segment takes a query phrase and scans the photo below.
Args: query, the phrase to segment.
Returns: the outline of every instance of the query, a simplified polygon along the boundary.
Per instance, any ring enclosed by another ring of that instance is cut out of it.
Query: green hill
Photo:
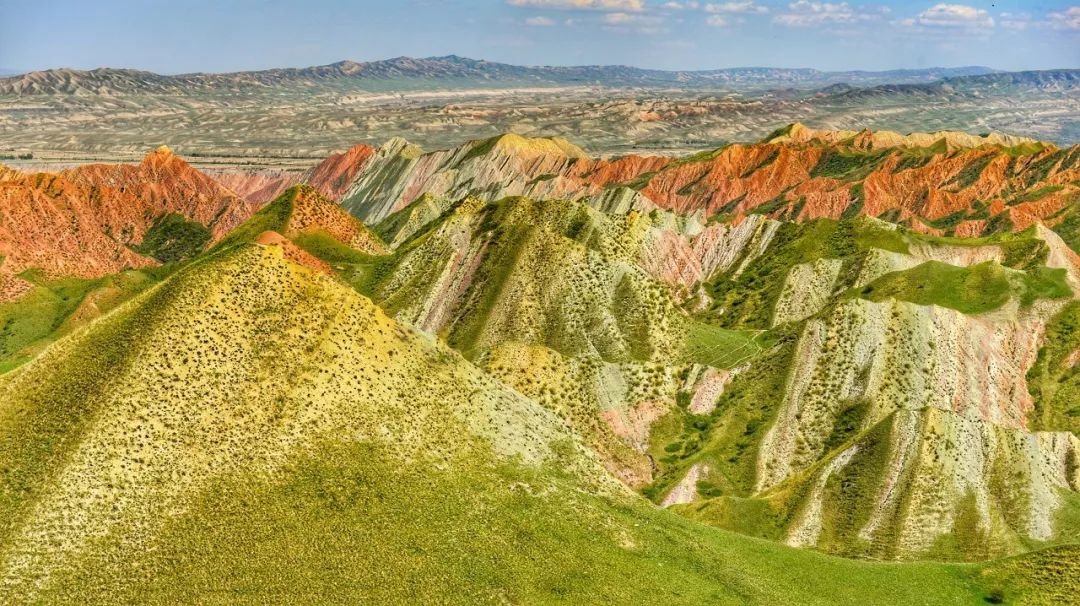
[[[996,591],[1021,591],[1011,580],[985,581],[977,568],[931,564],[876,564],[835,559],[703,527],[653,507],[619,487],[555,416],[475,369],[454,353],[389,319],[361,295],[281,258],[281,248],[240,245],[197,262],[0,379],[0,454],[6,463],[0,490],[0,551],[5,602],[46,601],[175,603],[216,597],[226,602],[371,601],[638,603],[660,599],[668,603],[914,603],[932,594],[936,603],[970,603]]]

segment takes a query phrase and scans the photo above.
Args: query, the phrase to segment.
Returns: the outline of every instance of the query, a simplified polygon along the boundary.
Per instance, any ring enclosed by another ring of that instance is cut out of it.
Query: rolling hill
[[[956,132],[898,134],[890,131],[822,131],[795,124],[778,130],[756,144],[735,144],[678,158],[630,155],[598,160],[563,138],[531,138],[507,134],[428,153],[401,139],[393,139],[362,160],[352,173],[352,180],[339,186],[341,204],[364,221],[377,222],[425,195],[451,202],[471,194],[488,201],[515,195],[543,198],[585,199],[602,209],[632,206],[644,210],[659,208],[708,219],[738,220],[752,214],[797,221],[862,216],[882,218],[927,234],[972,237],[1025,229],[1038,220],[1058,228],[1067,241],[1077,246],[1075,213],[1080,147],[1061,148],[1044,142],[994,133],[978,136]],[[225,178],[241,182],[243,173]]]
[[[1048,604],[1070,600],[1080,581],[1075,542],[1080,530],[1080,426],[1075,423],[1080,271],[1076,234],[1077,149],[996,134],[817,131],[793,124],[756,143],[731,145],[682,158],[634,156],[597,160],[566,139],[505,135],[428,153],[398,138],[377,149],[357,147],[280,181],[242,172],[209,177],[162,149],[135,166],[89,166],[51,175],[0,171],[8,207],[57,209],[13,216],[48,233],[48,247],[0,230],[0,240],[21,264],[0,314],[0,572],[5,602],[174,602],[216,597],[231,602],[341,601],[503,603],[987,603]],[[54,246],[86,232],[110,245],[109,268],[92,266],[80,245]],[[100,219],[129,206],[142,210],[123,231]]]
[[[1057,585],[1018,581],[1012,562],[990,567],[878,564],[836,559],[705,528],[643,504],[606,473],[557,416],[486,375],[443,346],[383,315],[372,303],[349,288],[285,259],[278,245],[237,244],[195,261],[173,276],[1,379],[0,443],[6,467],[0,494],[5,523],[0,530],[0,559],[7,601],[171,602],[215,596],[245,602],[325,599],[395,601],[595,601],[635,604],[661,596],[670,603],[772,603],[791,599],[807,603],[884,603],[933,595],[936,603],[963,603],[1000,596],[1050,600]],[[1039,558],[1069,557],[1049,552]]]

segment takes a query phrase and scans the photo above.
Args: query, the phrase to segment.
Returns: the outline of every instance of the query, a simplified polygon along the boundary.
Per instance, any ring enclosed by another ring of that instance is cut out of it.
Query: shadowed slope
[[[616,484],[552,414],[476,370],[452,352],[393,322],[362,296],[281,258],[280,248],[242,245],[193,264],[165,282],[51,348],[39,359],[0,379],[0,454],[6,470],[0,483],[0,569],[7,601],[152,602],[198,601],[211,594],[232,602],[341,600],[481,602],[597,601],[632,604],[659,598],[668,603],[891,603],[933,594],[936,603],[967,604],[990,592],[972,568],[937,565],[882,565],[838,560],[703,528],[642,504]]]

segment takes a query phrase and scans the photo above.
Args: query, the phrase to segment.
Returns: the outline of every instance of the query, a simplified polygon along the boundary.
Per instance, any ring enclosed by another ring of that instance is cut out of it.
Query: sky
[[[834,2],[807,0],[307,0],[299,3],[276,0],[0,0],[0,69],[22,71],[60,67],[128,67],[166,73],[233,71],[326,64],[345,59],[364,61],[402,56],[423,57],[449,54],[523,65],[619,64],[658,69],[708,69],[745,66],[806,67],[830,70],[979,65],[1008,70],[1080,67],[1080,3],[1075,0],[1012,0],[954,3],[890,0]]]

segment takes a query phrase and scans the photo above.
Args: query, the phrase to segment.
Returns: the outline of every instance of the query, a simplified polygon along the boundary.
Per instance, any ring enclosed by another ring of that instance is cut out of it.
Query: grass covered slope
[[[1045,340],[1037,359],[1027,375],[1028,386],[1035,401],[1035,408],[1031,416],[1033,429],[1052,431],[1069,431],[1080,438],[1080,302],[1073,301],[1052,318],[1047,327]]]
[[[1036,300],[1068,297],[1072,294],[1065,280],[1065,270],[1038,267],[1026,272],[1010,272],[1000,264],[990,261],[967,267],[959,267],[936,261],[929,261],[911,269],[886,274],[862,288],[858,295],[873,301],[879,301],[890,298],[908,301],[921,305],[940,305],[968,314],[982,313],[999,308],[1012,297],[1016,297],[1025,305],[1030,305]]]
[[[34,271],[23,272],[20,277],[31,285],[28,291],[12,301],[0,302],[0,374],[28,361],[54,340],[101,315],[156,283],[171,271],[170,267],[126,271],[99,278],[72,278],[50,279]]]
[[[335,203],[327,198],[314,188],[307,185],[298,185],[289,188],[273,201],[236,228],[218,243],[218,248],[242,242],[254,242],[263,232],[272,231],[291,239],[305,238],[315,243],[329,239],[361,252],[369,254],[383,254],[387,250],[381,239],[361,222],[347,213]]]
[[[580,202],[508,198],[490,203],[467,197],[437,215],[424,209],[416,214],[408,209],[385,220],[377,229],[399,244],[391,255],[373,257],[297,239],[297,243],[340,270],[343,277],[397,318],[437,335],[478,365],[566,418],[624,481],[635,487],[651,479],[651,465],[644,451],[650,422],[674,406],[678,380],[672,366],[680,365],[688,330],[668,288],[637,263],[661,219],[637,212],[618,215],[602,213]],[[723,353],[712,350],[709,360]]]
[[[987,583],[978,568],[935,564],[896,565],[846,561],[702,527],[638,500],[605,474],[558,418],[478,371],[454,353],[397,324],[351,290],[282,258],[281,248],[240,245],[191,264],[163,283],[53,346],[32,362],[0,379],[0,520],[0,589],[6,602],[167,603],[216,599],[232,603],[331,601],[502,603],[821,603],[971,603],[998,590],[1021,591],[1008,579]]]
[[[423,457],[432,468],[453,465],[455,457],[478,451],[534,463],[555,456],[552,443],[561,440],[576,459],[559,466],[570,470],[580,466],[579,480],[600,469],[570,439],[555,416],[494,382],[450,352],[394,324],[364,298],[281,258],[281,248],[248,246],[199,262],[70,339],[58,343],[35,361],[3,378],[0,453],[6,469],[0,501],[5,521],[2,538],[5,584],[18,595],[56,582],[78,562],[138,553],[152,548],[161,523],[216,480],[236,474],[273,474],[290,455],[339,438],[381,441],[399,458]]]
[[[357,272],[354,283],[397,317],[445,337],[448,343],[472,359],[500,343],[514,340],[544,345],[569,356],[597,356],[607,361],[654,360],[672,356],[684,338],[669,292],[636,264],[638,250],[651,225],[648,218],[635,213],[624,216],[608,216],[577,202],[507,198],[490,204],[471,197],[459,203],[395,250],[394,254],[366,272]]]
[[[728,380],[712,408],[680,407],[654,425],[650,450],[658,464],[655,483],[644,491],[658,502],[678,505],[681,513],[719,526],[836,553],[883,558],[987,559],[1075,538],[1080,441],[1069,434],[1071,335],[1069,310],[1076,270],[1061,239],[1047,229],[976,240],[927,237],[864,218],[781,225],[765,251],[738,271],[718,273],[704,288],[711,301],[692,309],[697,321],[715,329],[761,330],[771,346]],[[1025,377],[1043,341],[1050,343],[1030,376],[1036,401],[1026,392]]]

